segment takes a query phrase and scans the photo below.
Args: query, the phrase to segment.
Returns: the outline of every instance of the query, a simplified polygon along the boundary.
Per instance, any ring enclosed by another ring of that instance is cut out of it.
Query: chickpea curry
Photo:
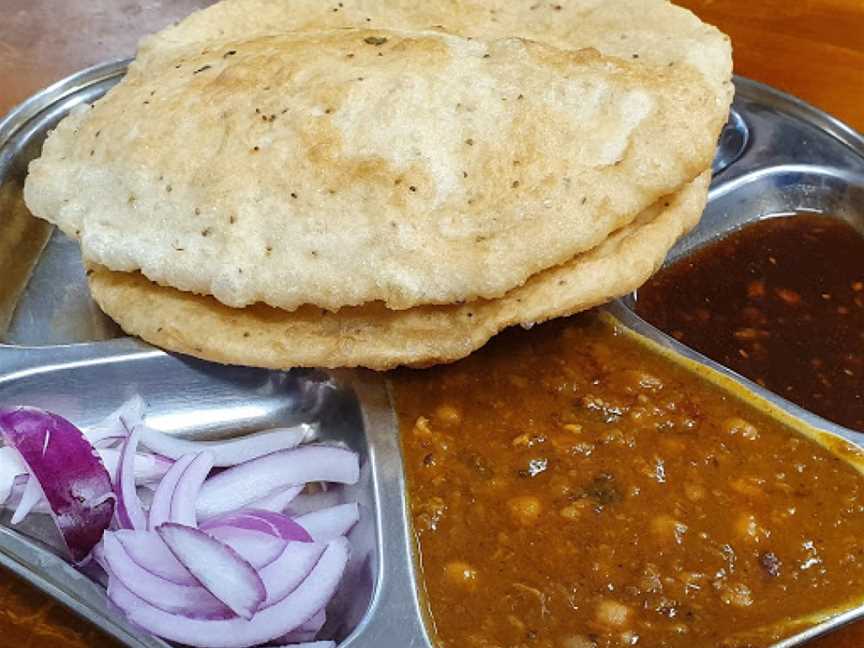
[[[864,236],[841,219],[813,214],[802,214],[757,221],[665,268],[638,291],[637,312],[645,319],[691,347],[807,409],[847,427],[864,432]]]
[[[413,520],[431,625],[439,645],[445,648],[570,648],[712,646],[735,648],[766,646],[824,615],[864,600],[864,478],[846,459],[860,455],[849,445],[829,450],[650,348],[597,315],[587,314],[526,330],[511,330],[460,363],[420,371],[403,369],[394,379]]]
[[[4,572],[0,585],[0,621],[3,629],[1,645],[22,648],[122,648],[121,644],[92,625],[83,623],[79,617],[59,602],[10,572]]]

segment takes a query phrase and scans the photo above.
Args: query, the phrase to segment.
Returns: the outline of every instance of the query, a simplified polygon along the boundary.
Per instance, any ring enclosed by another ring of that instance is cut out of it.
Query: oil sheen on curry
[[[848,445],[836,455],[591,314],[522,331],[512,331],[458,364],[421,371],[402,370],[394,379],[414,524],[430,616],[439,645],[448,648],[583,648],[633,646],[766,646],[801,629],[800,619],[848,606],[864,598],[864,477],[840,456],[855,454]]]

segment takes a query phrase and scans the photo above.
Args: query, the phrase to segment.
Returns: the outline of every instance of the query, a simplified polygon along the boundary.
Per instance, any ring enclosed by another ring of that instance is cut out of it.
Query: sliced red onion
[[[139,598],[164,611],[200,618],[228,618],[232,616],[231,610],[196,581],[192,586],[178,584],[160,577],[139,565],[126,552],[123,545],[110,531],[103,536],[101,556],[107,566],[106,570]]]
[[[356,501],[313,512],[297,517],[294,521],[304,527],[315,542],[327,542],[335,538],[346,535],[359,520],[359,507]]]
[[[228,469],[207,480],[201,490],[197,505],[199,518],[204,519],[229,511],[246,507],[255,501],[290,486],[315,481],[323,481],[352,484],[359,480],[359,466],[357,454],[341,447],[312,444],[273,453]]]
[[[155,532],[146,532],[123,530],[112,532],[113,537],[117,539],[131,559],[143,568],[159,577],[180,585],[200,585],[197,580],[179,561]]]
[[[109,440],[114,440],[128,436],[129,432],[141,422],[143,418],[145,406],[143,399],[138,394],[125,402],[116,410],[94,425],[84,431],[85,435],[93,445]]]
[[[133,593],[157,608],[171,612],[199,618],[227,618],[231,611],[199,583],[170,551],[162,540],[154,533],[122,530],[107,533],[98,548],[102,552],[98,558],[107,559],[108,571]],[[277,559],[261,569],[259,575],[268,595],[260,608],[268,607],[276,603],[289,594],[308,576],[319,560],[325,548],[324,544],[291,542],[287,544]],[[148,545],[135,557],[125,548],[129,543],[119,539],[125,533],[127,539],[135,540],[145,535]],[[159,564],[167,562],[175,566],[168,580],[155,571],[151,566],[164,573],[165,569]],[[179,583],[173,580],[179,574],[183,576],[185,582]]]
[[[325,549],[325,544],[313,543],[289,542],[279,557],[271,563],[260,569],[259,574],[268,594],[260,609],[264,609],[278,603],[296,589],[309,575],[320,559]]]
[[[29,474],[27,468],[17,451],[10,447],[0,447],[0,506],[11,508],[20,507],[21,498],[28,483],[27,477]],[[135,459],[135,481],[140,485],[148,486],[160,479],[173,463],[159,455],[137,453]],[[120,450],[103,448],[96,450],[110,475],[116,475],[120,459]],[[29,512],[49,513],[49,507],[42,496],[33,508]],[[13,525],[24,519],[23,518],[12,520]],[[17,485],[16,480],[21,482],[22,486]]]
[[[101,541],[96,545],[95,545],[88,558],[94,560],[104,571],[110,575],[110,570],[105,559],[104,554],[103,546]]]
[[[258,573],[253,566],[227,545],[194,527],[171,523],[166,523],[157,528],[159,535],[176,557],[208,591],[230,608],[237,615],[248,620],[252,617],[267,597],[267,591]]]
[[[231,527],[218,527],[207,530],[207,533],[229,546],[257,569],[261,569],[278,558],[286,546],[287,542],[270,534]]]
[[[258,532],[276,537],[280,537],[273,529],[272,525],[256,517],[249,516],[245,515],[245,510],[242,511],[220,514],[201,523],[200,528],[205,531],[210,531],[222,527],[229,527],[235,529],[241,529]],[[307,533],[303,529],[305,537],[309,537]]]
[[[0,506],[0,507],[15,511],[20,503],[28,482],[28,478],[19,476],[16,480],[15,486],[13,488],[10,498]],[[43,495],[31,509],[29,512],[36,514],[51,515],[51,510]],[[116,496],[112,493],[106,497],[113,500]],[[20,478],[20,484],[17,482]]]
[[[11,409],[0,409],[0,431],[7,445],[19,452],[31,475],[39,481],[52,513],[53,518],[73,559],[77,562],[85,559],[110,524],[114,509],[111,479],[91,445],[77,428],[64,418],[33,407],[19,407]]]
[[[296,629],[276,639],[281,644],[290,644],[295,645],[299,643],[311,641],[315,639],[323,627],[326,621],[326,613],[323,608],[310,619]]]
[[[300,626],[326,605],[335,592],[348,561],[349,549],[347,540],[339,539],[330,543],[315,567],[306,579],[290,594],[276,604],[260,611],[250,620],[235,618],[224,620],[208,620],[190,619],[164,612],[140,599],[114,580],[109,586],[109,597],[128,617],[131,622],[163,638],[192,646],[212,648],[244,648],[272,640]]]
[[[34,508],[44,497],[42,489],[37,479],[31,475],[27,480],[20,500],[10,521],[14,525],[19,524]]]
[[[213,467],[213,456],[208,452],[200,452],[191,462],[178,481],[171,500],[170,521],[183,525],[197,527],[196,502],[203,483]]]
[[[313,437],[315,433],[315,427],[304,423],[295,427],[274,429],[223,441],[193,441],[175,437],[148,427],[144,428],[142,443],[153,451],[168,457],[176,459],[185,454],[204,452],[212,453],[215,467],[230,467],[278,451],[293,448]]]
[[[153,531],[158,526],[170,520],[171,504],[177,484],[188,466],[194,459],[195,455],[187,455],[178,459],[162,479],[157,487],[148,515],[148,528]]]
[[[160,480],[175,462],[171,460],[156,454],[138,452],[135,456],[134,463],[134,472],[136,484],[155,482]],[[101,448],[97,450],[110,475],[116,475],[120,464],[121,450],[112,448]]]
[[[32,455],[53,468],[43,473],[56,480],[56,464],[79,465],[82,445],[88,458],[84,465],[94,464],[102,471],[65,496],[90,516],[108,506],[108,515],[97,534],[102,535],[114,509],[120,530],[106,534],[103,541],[83,551],[76,540],[63,536],[75,560],[86,560],[92,547],[92,577],[108,583],[109,595],[134,622],[165,638],[193,645],[240,647],[268,641],[306,641],[311,648],[332,647],[332,642],[313,642],[326,618],[324,610],[344,572],[350,550],[344,537],[325,543],[311,541],[316,536],[327,539],[346,533],[359,518],[356,503],[307,514],[300,522],[283,513],[309,482],[355,483],[359,477],[358,455],[340,447],[317,445],[296,447],[312,429],[308,426],[270,431],[231,441],[202,443],[183,440],[143,427],[143,401],[136,397],[88,431],[92,441],[108,445],[122,440],[120,448],[105,447],[99,452],[117,476],[112,490],[110,476],[80,431],[60,417],[30,408],[0,411],[0,430],[11,448],[0,448],[0,503],[17,501],[16,522],[46,501],[62,533],[64,518],[55,508],[56,484],[41,494],[42,479],[30,460]],[[73,448],[60,457],[54,445],[58,435]],[[145,486],[149,510],[146,515],[135,485]],[[42,431],[27,429],[34,414],[42,418]],[[233,467],[207,479],[214,465]],[[71,478],[60,479],[61,496]],[[139,444],[160,453],[137,452]],[[101,480],[103,493],[92,493]],[[202,530],[196,529],[198,516],[203,519]],[[108,578],[99,577],[98,563]],[[161,454],[179,458],[175,463]]]
[[[147,519],[137,495],[134,464],[137,448],[140,437],[140,427],[135,427],[124,442],[116,475],[115,486],[117,497],[116,517],[119,528],[136,529],[146,529]]]
[[[224,526],[263,532],[290,541],[311,542],[312,538],[305,528],[300,525],[291,518],[283,514],[274,512],[254,509],[246,509],[236,512],[219,515],[202,523],[201,528],[205,530]]]
[[[326,621],[326,610],[322,608],[311,618],[300,627],[300,629],[317,633],[322,629]]]
[[[158,454],[144,453],[138,452],[135,458],[135,467],[136,483],[155,481],[161,479],[174,462]],[[0,503],[8,497],[8,493],[4,498],[4,490],[2,486],[9,477],[28,474],[26,466],[16,451],[9,447],[0,447]],[[110,476],[116,473],[120,459],[120,450],[113,448],[101,448],[96,450]]]
[[[19,453],[11,447],[0,447],[0,502],[6,502],[12,495],[16,479],[20,475],[29,475],[27,469]]]
[[[256,509],[284,513],[287,506],[292,503],[303,490],[304,485],[295,485],[279,491],[277,491],[272,494],[251,503],[250,507]]]
[[[10,497],[3,504],[3,508],[16,509],[20,504],[30,477],[26,474],[16,476],[13,482],[14,483]],[[31,509],[32,513],[51,514],[50,508],[45,500],[43,496]]]

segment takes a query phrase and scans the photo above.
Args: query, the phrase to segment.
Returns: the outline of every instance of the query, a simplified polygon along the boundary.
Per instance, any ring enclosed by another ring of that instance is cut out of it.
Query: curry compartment
[[[21,191],[28,162],[36,156],[46,134],[69,110],[97,99],[123,76],[124,62],[97,66],[62,81],[23,103],[0,123],[0,310],[0,400],[51,408],[87,425],[137,391],[150,403],[156,427],[192,438],[214,438],[230,433],[302,420],[319,420],[323,438],[343,442],[361,454],[362,478],[352,495],[361,503],[364,522],[351,533],[354,556],[351,574],[332,606],[330,634],[352,648],[431,647],[414,547],[397,426],[382,377],[370,372],[278,372],[218,366],[167,354],[122,336],[91,302],[76,245],[33,220],[24,206]],[[702,225],[677,245],[670,258],[680,257],[706,241],[760,215],[806,210],[852,218],[854,204],[863,201],[862,138],[840,123],[790,97],[744,79],[736,79],[738,98],[715,165],[716,177]],[[165,646],[130,627],[109,610],[100,588],[80,578],[63,561],[45,562],[45,554],[8,527],[6,517],[0,525],[0,544],[19,558],[0,550],[0,562],[129,646]],[[628,309],[633,300],[624,300],[608,307],[625,326],[729,376],[728,372],[645,324]],[[586,496],[560,508],[560,519],[577,518],[585,504],[610,507],[618,494],[614,480],[602,474],[582,486]],[[787,423],[801,420],[857,443],[860,437],[797,408],[745,380],[746,387],[790,417]],[[777,645],[787,648],[864,614],[863,607],[846,612]],[[531,497],[510,501],[506,514],[527,524],[540,513]],[[472,567],[455,563],[447,567],[449,577],[471,587]],[[612,603],[599,606],[598,614],[609,623],[627,614]],[[524,466],[528,480],[545,472],[540,462]],[[769,574],[778,567],[767,553],[760,568]],[[484,472],[483,457],[467,458],[473,471]],[[51,543],[43,528],[30,530]],[[442,421],[459,413],[439,412]]]
[[[864,487],[861,458],[851,465],[809,437],[804,426],[787,427],[767,408],[760,412],[744,389],[713,383],[703,370],[662,352],[591,312],[526,330],[510,330],[464,361],[423,371],[401,371],[395,381],[414,524],[431,613],[443,646],[622,646],[764,646],[794,632],[794,621],[817,611],[823,614],[864,601],[864,508],[860,503]]]
[[[733,121],[745,135],[743,154],[713,180],[708,205],[698,227],[674,246],[660,275],[643,287],[644,302],[639,302],[639,291],[620,302],[694,348],[819,415],[852,429],[864,431],[864,371],[857,366],[864,360],[858,324],[864,302],[860,257],[864,242],[864,137],[802,102],[749,82],[738,82]],[[779,216],[798,219],[794,222],[761,222]],[[700,285],[711,275],[712,287],[702,290]],[[690,317],[702,318],[701,323],[681,324]],[[784,231],[799,241],[783,240]],[[777,267],[765,270],[764,260]]]
[[[859,432],[864,431],[864,285],[864,238],[854,227],[839,218],[800,212],[793,215],[759,220],[689,254],[662,271],[640,288],[636,311],[641,316],[685,344],[810,411]]]

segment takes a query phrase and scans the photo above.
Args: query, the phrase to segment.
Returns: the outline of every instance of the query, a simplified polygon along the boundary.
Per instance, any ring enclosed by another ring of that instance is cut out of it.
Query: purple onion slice
[[[264,609],[278,603],[296,589],[309,575],[320,559],[325,549],[326,545],[318,543],[309,543],[289,542],[279,557],[272,562],[260,569],[259,574],[266,588],[267,596],[260,609]]]
[[[208,534],[229,546],[257,569],[261,569],[279,557],[287,544],[287,542],[268,533],[232,527],[217,527],[207,530]]]
[[[143,399],[137,395],[125,402],[118,408],[99,422],[85,430],[84,434],[91,444],[95,445],[107,441],[112,442],[128,436],[130,430],[139,425],[143,419],[145,406]]]
[[[31,475],[27,480],[20,500],[10,521],[12,525],[18,525],[29,514],[44,497],[41,487],[37,479]]]
[[[12,496],[15,485],[16,479],[23,475],[29,475],[26,466],[22,460],[20,455],[14,448],[8,447],[0,447],[0,502],[5,503]]]
[[[317,633],[321,631],[326,621],[326,609],[322,609],[300,627],[300,629]]]
[[[140,427],[135,427],[123,443],[115,484],[115,490],[117,497],[116,518],[119,527],[129,529],[146,529],[147,519],[137,494],[135,479],[135,473],[134,464],[140,437]]]
[[[19,407],[10,409],[0,409],[0,433],[7,445],[18,451],[33,477],[38,480],[57,526],[73,560],[78,563],[87,557],[111,522],[115,506],[111,478],[94,449],[79,429],[62,417],[33,407]]]
[[[218,527],[230,527],[262,532],[289,541],[312,542],[312,538],[306,529],[287,515],[264,510],[250,509],[245,509],[237,512],[223,514],[209,519],[202,524],[201,528],[206,530]]]
[[[225,604],[237,615],[250,620],[267,597],[267,591],[258,573],[253,566],[228,546],[196,528],[173,523],[166,523],[157,528],[157,532],[174,555],[210,593]]]
[[[185,455],[177,460],[158,484],[148,514],[148,529],[152,530],[164,523],[170,521],[171,505],[178,482],[189,465],[195,459],[194,455]]]
[[[147,532],[123,530],[119,530],[111,533],[120,543],[130,558],[140,566],[163,579],[182,585],[200,585],[197,580],[177,559],[155,532]]]
[[[175,437],[145,426],[142,438],[142,444],[155,452],[170,458],[177,459],[186,454],[194,454],[205,451],[212,453],[215,467],[230,467],[278,451],[293,448],[314,435],[315,428],[308,424],[301,424],[294,427],[273,429],[237,438],[221,441],[193,441]]]
[[[162,456],[138,451],[135,456],[134,465],[135,482],[139,485],[150,484],[160,481],[175,462]],[[110,475],[116,475],[120,464],[121,456],[121,450],[113,448],[101,448],[97,450]]]
[[[197,505],[199,517],[205,519],[221,513],[245,508],[255,501],[291,486],[319,481],[352,484],[359,480],[359,464],[357,454],[341,447],[311,444],[270,454],[225,470],[206,481],[201,490]]]
[[[327,604],[335,592],[340,581],[349,557],[349,547],[346,540],[340,539],[329,543],[321,558],[307,578],[290,594],[273,606],[261,610],[250,620],[237,617],[224,620],[208,620],[190,619],[165,612],[145,602],[114,581],[109,585],[109,597],[127,616],[131,622],[165,639],[192,646],[211,648],[245,648],[273,640],[302,625]]]
[[[213,456],[208,452],[200,452],[191,462],[177,482],[171,501],[170,521],[187,526],[197,527],[196,502],[201,488],[213,466]]]
[[[161,549],[156,545],[151,544],[148,550],[134,558],[120,539],[120,535],[155,537],[154,533],[122,530],[106,533],[94,553],[109,574],[135,595],[155,607],[165,611],[194,618],[227,618],[233,615],[230,609],[207,590],[181,565],[162,541],[157,537]],[[261,605],[262,609],[280,601],[302,583],[318,562],[325,548],[322,543],[287,543],[279,558],[260,570],[259,575],[268,595]],[[162,577],[158,572],[164,570],[159,563],[165,562],[164,550],[189,577],[185,583],[179,583]],[[319,617],[313,617],[312,623]]]
[[[289,504],[292,503],[303,490],[306,485],[295,485],[273,493],[251,503],[250,508],[275,512],[284,513]]]
[[[137,596],[164,611],[200,618],[227,618],[233,616],[231,611],[228,607],[195,581],[195,585],[181,585],[162,578],[132,560],[121,543],[112,532],[107,532],[103,537],[101,555],[111,576],[115,578]]]
[[[351,502],[316,511],[294,518],[295,522],[302,526],[316,542],[327,542],[335,538],[346,535],[359,520],[359,505],[355,502]]]

